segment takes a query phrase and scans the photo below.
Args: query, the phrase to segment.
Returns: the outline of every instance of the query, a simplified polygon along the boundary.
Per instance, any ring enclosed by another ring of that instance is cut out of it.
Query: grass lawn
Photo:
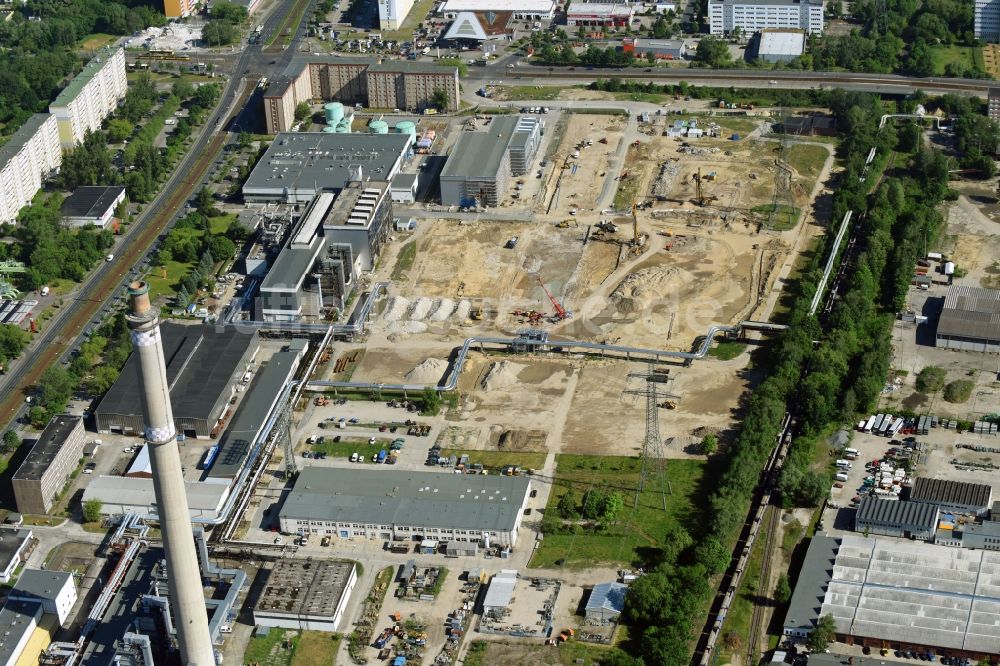
[[[82,51],[94,51],[113,42],[118,39],[118,36],[102,33],[93,33],[82,39],[79,43],[78,49]]]
[[[595,664],[605,657],[610,647],[581,642],[575,639],[554,647],[523,643],[515,643],[504,641],[474,641],[470,645],[464,661],[465,666],[486,666],[497,663],[515,663],[513,660],[519,657],[521,662],[541,666],[569,666],[577,664]]]
[[[559,98],[562,88],[550,86],[497,86],[497,96],[501,98],[513,101],[522,100],[554,100]]]
[[[773,220],[769,227],[775,230],[781,231],[793,228],[798,221],[801,210],[796,207],[780,204],[768,204],[753,207],[752,211],[761,215],[764,217],[765,226],[767,226],[767,220],[772,211],[776,211]]]
[[[417,243],[414,241],[410,241],[402,247],[398,254],[397,261],[391,276],[391,281],[399,281],[412,267],[414,263],[417,251]]]
[[[630,563],[648,560],[650,549],[656,549],[669,529],[698,524],[701,503],[710,483],[703,483],[707,462],[699,460],[664,460],[668,487],[666,491],[667,510],[663,510],[661,489],[654,476],[649,478],[636,506],[636,492],[640,478],[641,463],[638,457],[613,457],[558,455],[557,459],[556,478],[546,509],[543,524],[544,539],[532,558],[530,565],[534,567],[565,566],[579,568],[599,563]],[[563,525],[556,510],[560,497],[572,490],[580,499],[589,488],[619,491],[624,497],[626,507],[616,524],[603,532],[555,533]]]
[[[746,344],[732,341],[721,341],[713,345],[708,352],[708,356],[716,359],[725,361],[734,359],[743,353],[746,349]]]
[[[763,559],[763,539],[756,539],[752,552],[738,592],[734,598],[722,628],[721,633],[722,639],[719,643],[722,651],[718,656],[718,663],[727,663],[730,657],[736,655],[741,656],[745,655],[747,637],[750,632],[750,626],[753,610],[753,602],[757,593]],[[726,639],[729,634],[739,638],[738,647],[734,639],[733,644],[735,648],[731,650],[727,647],[729,643]],[[768,507],[768,511],[778,510],[774,507]],[[761,519],[763,524],[766,519]]]
[[[303,631],[292,659],[291,666],[328,666],[333,663],[341,638],[338,634],[329,632],[315,631]]]
[[[946,65],[953,63],[957,63],[967,68],[975,67],[977,60],[976,50],[981,50],[975,47],[970,47],[950,45],[937,45],[931,47],[931,54],[934,65],[935,75],[943,75]],[[982,60],[980,55],[979,61],[981,64]]]
[[[546,453],[469,450],[451,449],[443,448],[440,455],[446,457],[453,455],[459,456],[468,455],[471,463],[478,463],[483,465],[486,470],[501,470],[507,466],[520,466],[523,470],[532,469],[540,469],[544,466]]]
[[[829,154],[825,148],[821,146],[801,144],[792,144],[787,148],[786,160],[799,174],[803,178],[809,181],[814,181],[818,176]]]
[[[175,285],[190,271],[194,264],[186,262],[180,262],[171,260],[164,267],[156,266],[151,268],[146,280],[149,285],[150,297],[154,299],[160,296],[166,296],[171,298],[176,295]]]
[[[630,211],[634,202],[638,195],[640,183],[638,173],[625,178],[621,178],[618,185],[612,205],[615,210],[622,211]]]
[[[625,92],[621,91],[613,93],[615,99],[624,101],[643,102],[655,104],[661,104],[673,97],[663,93]]]
[[[328,441],[318,444],[312,445],[312,451],[324,453],[331,457],[340,457],[349,459],[352,453],[358,453],[364,456],[365,462],[371,464],[371,458],[382,450],[388,451],[393,439],[377,438],[376,444],[369,444],[368,438],[350,437],[345,437],[339,442]]]
[[[297,632],[276,628],[272,628],[266,636],[254,636],[250,641],[244,654],[243,660],[244,664],[256,663],[271,666],[290,664],[300,639]],[[286,633],[291,635],[291,650],[282,646],[285,639]]]
[[[210,231],[213,236],[218,235],[223,235],[227,230],[232,222],[236,220],[237,216],[234,212],[209,219],[210,227]]]

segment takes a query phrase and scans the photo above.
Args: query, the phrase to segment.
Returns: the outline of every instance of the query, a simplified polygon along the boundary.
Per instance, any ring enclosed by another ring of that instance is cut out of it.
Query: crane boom
[[[561,321],[567,318],[568,314],[564,307],[559,303],[548,289],[539,276],[537,280],[552,304],[555,310],[556,318]]]

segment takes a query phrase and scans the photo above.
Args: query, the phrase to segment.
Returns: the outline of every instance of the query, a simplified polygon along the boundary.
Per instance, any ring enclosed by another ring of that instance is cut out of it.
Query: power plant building
[[[16,221],[19,211],[31,202],[36,193],[41,189],[44,180],[59,169],[62,159],[58,125],[54,115],[38,113],[31,116],[0,149],[0,224],[12,223]]]
[[[152,478],[134,478],[102,475],[92,478],[84,491],[82,502],[97,500],[101,502],[101,515],[108,517],[136,514],[154,522],[158,518],[158,514]],[[191,521],[201,523],[210,523],[218,519],[231,491],[229,482],[184,481],[185,489]]]
[[[468,206],[496,206],[506,193],[511,179],[524,174],[528,171],[539,146],[541,134],[541,124],[538,118],[529,116],[494,117],[485,131],[462,133],[453,149],[440,175],[441,198],[443,205]]]
[[[41,663],[41,654],[49,645],[57,628],[65,624],[71,610],[77,599],[76,585],[72,573],[40,570],[25,570],[9,593],[7,600],[0,611],[0,663],[15,666]]]
[[[306,467],[300,473],[278,514],[282,533],[309,535],[326,535],[340,539],[363,538],[377,540],[411,540],[425,539],[479,543],[508,547],[514,546],[529,495],[530,480],[523,476],[479,476],[387,469],[361,469]]]
[[[381,181],[390,181],[401,169],[415,139],[411,134],[367,134],[299,133],[282,132],[278,134],[245,182],[242,191],[245,202],[252,204],[281,203],[309,203],[322,192],[338,193],[353,178],[352,173],[356,167],[361,167],[364,178]]]
[[[811,35],[822,34],[824,26],[824,0],[708,0],[708,16],[710,24],[710,34],[718,36],[728,35],[738,28],[746,36],[765,29],[800,29]]]
[[[60,140],[63,147],[70,148],[82,143],[87,132],[99,130],[107,117],[116,110],[118,103],[126,96],[127,84],[124,48],[106,48],[84,66],[83,70],[76,76],[49,106],[49,112],[56,117]]]
[[[247,332],[233,328],[221,329],[205,326],[166,323],[161,328],[164,350],[167,361],[166,374],[174,408],[174,426],[187,437],[209,438],[218,425],[238,385],[249,369],[259,349],[259,340],[256,331]],[[145,427],[141,401],[137,359],[134,353],[126,363],[117,381],[102,399],[94,413],[98,432],[141,436]]]
[[[85,443],[85,433],[82,416],[58,415],[51,419],[14,475],[12,482],[17,508],[20,513],[45,514],[51,509],[55,497],[70,479],[73,472],[78,466]]]
[[[947,290],[942,311],[937,325],[935,347],[957,350],[992,353],[1000,353],[1000,290],[977,287],[954,285]]]
[[[261,594],[253,611],[254,622],[258,626],[290,629],[335,632],[340,625],[352,593],[357,583],[357,567],[353,562],[343,561],[279,559],[268,569],[262,570],[261,574],[264,578]]]

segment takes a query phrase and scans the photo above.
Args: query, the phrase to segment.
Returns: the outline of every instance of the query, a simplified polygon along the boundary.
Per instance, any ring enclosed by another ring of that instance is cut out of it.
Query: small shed
[[[426,539],[421,542],[419,546],[419,550],[421,554],[425,554],[432,555],[436,553],[438,549],[439,543],[437,540],[428,540]]]
[[[483,601],[483,614],[497,617],[503,617],[512,601],[518,575],[516,570],[502,570],[492,578]]]
[[[478,544],[474,542],[449,541],[446,545],[445,552],[446,556],[451,557],[470,557],[478,555]]]
[[[409,582],[413,577],[415,572],[416,566],[415,560],[411,559],[401,566],[397,577],[397,582]]]
[[[585,615],[587,620],[603,622],[616,620],[623,610],[625,597],[628,587],[622,583],[614,582],[595,584],[585,608]]]

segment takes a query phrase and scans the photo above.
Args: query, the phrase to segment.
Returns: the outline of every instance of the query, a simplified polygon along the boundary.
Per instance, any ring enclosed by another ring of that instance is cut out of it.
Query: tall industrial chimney
[[[157,312],[151,306],[146,282],[134,282],[129,285],[130,312],[127,318],[134,350],[139,360],[138,368],[145,422],[144,437],[149,448],[155,496],[168,570],[170,599],[174,613],[182,664],[186,666],[215,666],[215,655],[209,631],[205,600],[193,536],[169,394],[165,362]]]

